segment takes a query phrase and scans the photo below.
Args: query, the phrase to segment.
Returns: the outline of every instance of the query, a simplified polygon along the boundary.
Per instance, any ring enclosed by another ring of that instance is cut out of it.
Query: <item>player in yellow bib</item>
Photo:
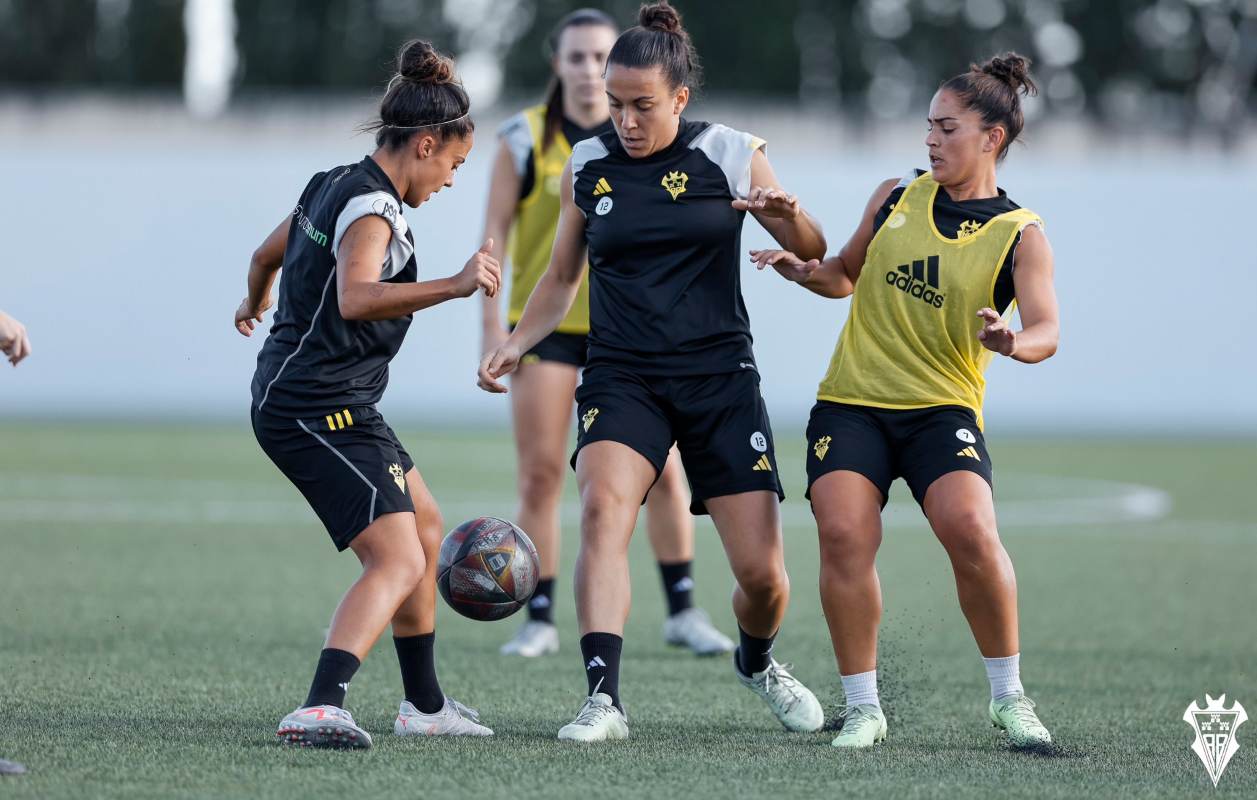
[[[1025,58],[1009,52],[944,82],[930,104],[926,142],[931,170],[880,184],[869,201],[857,230],[836,257],[805,262],[787,251],[753,251],[752,259],[824,297],[853,297],[851,309],[809,420],[807,464],[809,493],[821,541],[821,593],[847,702],[836,747],[867,747],[884,738],[887,730],[877,691],[876,652],[882,602],[874,560],[882,535],[880,513],[894,478],[904,477],[952,562],[960,603],[984,659],[991,686],[990,719],[1017,746],[1041,746],[1051,742],[1020,682],[1016,584],[1012,564],[998,536],[993,500],[991,460],[982,433],[983,372],[995,353],[1033,364],[1055,354],[1059,329],[1051,251],[1039,216],[1014,204],[996,183],[996,166],[1024,126],[1019,95],[1035,91]],[[1013,307],[1019,308],[1023,328],[1014,332],[1009,322]]]
[[[560,211],[560,178],[576,142],[612,131],[603,75],[606,59],[619,31],[615,21],[601,10],[579,9],[561,19],[549,38],[554,77],[544,103],[526,109],[503,124],[488,200],[486,231],[495,243],[508,242],[511,274],[507,323],[514,328],[530,295],[549,263]],[[512,413],[518,459],[519,524],[533,538],[541,559],[541,580],[528,608],[529,617],[501,652],[534,657],[558,651],[558,638],[551,611],[560,545],[560,500],[567,467],[567,449],[577,381],[586,360],[586,341],[589,330],[589,289],[587,280],[581,284],[576,300],[558,328],[526,353],[512,379]],[[675,448],[647,501],[649,539],[659,565],[669,613],[664,625],[665,640],[703,656],[731,652],[735,644],[713,626],[707,613],[692,604],[693,525],[684,478]],[[483,298],[483,352],[496,350],[508,333],[495,298]],[[499,243],[492,254],[501,260],[504,248]]]

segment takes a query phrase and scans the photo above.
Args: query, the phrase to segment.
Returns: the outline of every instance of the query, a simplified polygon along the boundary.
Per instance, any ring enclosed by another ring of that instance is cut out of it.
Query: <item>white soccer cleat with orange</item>
[[[479,713],[446,696],[443,708],[432,714],[424,714],[408,701],[402,701],[395,723],[394,733],[399,736],[492,736],[494,731],[479,723]]]
[[[296,709],[282,720],[276,734],[284,743],[306,747],[319,747],[343,749],[366,749],[372,747],[372,739],[366,731],[357,726],[349,712],[336,706],[322,705]]]

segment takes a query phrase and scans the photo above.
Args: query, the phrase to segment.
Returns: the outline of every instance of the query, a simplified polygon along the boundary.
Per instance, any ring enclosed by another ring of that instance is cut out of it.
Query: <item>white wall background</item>
[[[252,247],[287,214],[310,173],[369,153],[371,140],[349,132],[370,109],[236,115],[211,123],[192,123],[176,112],[159,108],[77,104],[59,109],[0,106],[0,306],[28,323],[35,354],[18,369],[0,368],[0,412],[25,416],[245,417],[258,339],[244,340],[231,326]],[[1253,198],[1257,190],[1257,157],[1108,139],[1055,135],[1014,151],[999,180],[1016,200],[1044,216],[1056,254],[1063,329],[1060,353],[1034,368],[998,359],[991,371],[987,415],[992,428],[1076,431],[1133,430],[1172,433],[1257,430],[1257,250],[1254,246]],[[761,123],[778,175],[825,224],[833,250],[842,244],[876,182],[923,164],[922,130],[855,137],[836,127],[791,125],[779,118]],[[743,278],[766,394],[779,428],[801,426],[848,309],[846,301],[827,301],[748,267]],[[479,334],[477,301],[467,299],[419,314],[395,367],[384,410],[394,418],[486,423],[506,421],[507,403],[473,388]],[[483,118],[478,144],[454,188],[407,215],[416,235],[422,276],[435,277],[455,272],[479,242],[494,119]],[[765,234],[748,218],[745,247],[767,244]],[[712,112],[703,116],[755,125]]]

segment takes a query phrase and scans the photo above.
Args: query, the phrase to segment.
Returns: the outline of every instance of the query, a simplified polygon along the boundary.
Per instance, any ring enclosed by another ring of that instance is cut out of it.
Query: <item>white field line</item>
[[[303,524],[314,519],[307,505],[281,484],[184,478],[122,477],[91,475],[0,473],[0,527],[23,522],[101,524],[200,525]],[[1165,518],[1173,507],[1169,494],[1145,485],[1098,480],[1020,474],[1001,477],[998,482],[997,510],[1001,527],[1046,527],[1147,522]],[[513,495],[500,492],[444,491],[434,491],[447,521],[491,514],[510,516],[518,503]],[[927,527],[922,513],[915,503],[894,501],[884,511],[886,527]],[[808,527],[814,524],[809,506],[799,497],[793,497],[781,507],[784,525]],[[561,508],[563,521],[570,524],[579,521],[579,504],[574,500],[565,500]],[[1009,484],[1036,496],[999,499]]]

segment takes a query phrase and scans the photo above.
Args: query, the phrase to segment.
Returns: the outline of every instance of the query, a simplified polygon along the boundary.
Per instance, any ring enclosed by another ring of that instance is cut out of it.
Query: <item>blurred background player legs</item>
[[[573,397],[579,373],[576,367],[557,361],[538,360],[523,364],[512,378],[512,411],[517,452],[520,505],[516,523],[533,539],[541,558],[541,580],[528,608],[528,618],[512,639],[502,646],[501,653],[535,657],[559,651],[558,635],[552,614],[561,540],[561,495],[568,465],[568,432],[571,419],[571,406],[554,398]],[[669,613],[662,628],[667,644],[688,648],[697,655],[715,655],[733,651],[734,643],[712,625],[709,615],[692,602],[693,521],[689,509],[689,494],[675,447],[661,475],[647,496],[647,525],[649,538],[658,563]]]

